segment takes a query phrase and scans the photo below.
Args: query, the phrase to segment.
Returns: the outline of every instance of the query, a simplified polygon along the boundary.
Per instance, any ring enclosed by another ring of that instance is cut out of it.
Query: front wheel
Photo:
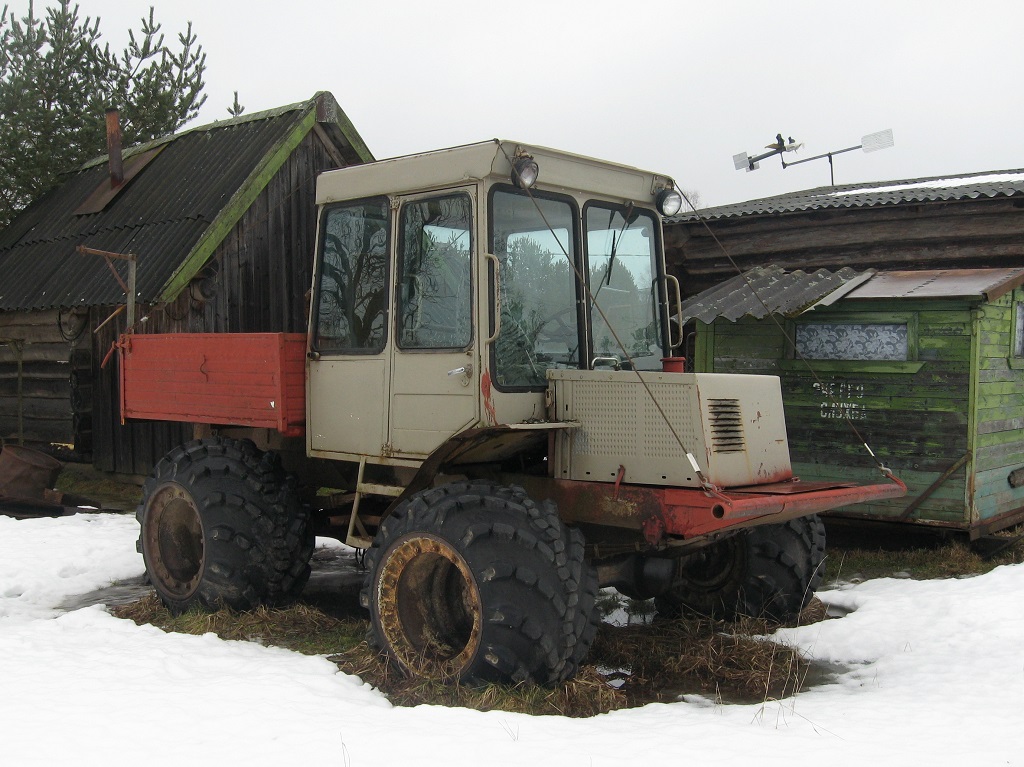
[[[381,525],[365,560],[368,571],[360,602],[370,611],[372,639],[404,673],[441,681],[553,684],[565,678],[579,649],[579,577],[568,558],[562,526],[552,506],[536,504],[517,489],[482,483],[453,483],[419,493],[402,503]]]
[[[680,560],[675,579],[669,591],[657,598],[655,603],[659,612],[668,618],[687,613],[731,621],[744,616],[783,622],[793,621],[807,605],[822,580],[825,545],[824,525],[816,514],[780,524],[759,526],[739,533]]]
[[[175,614],[195,607],[244,609],[287,601],[297,595],[309,576],[309,561],[314,541],[306,510],[302,508],[275,455],[258,451],[250,442],[217,438],[194,441],[173,450],[159,462],[143,487],[143,499],[136,514],[141,530],[137,548],[143,555],[148,575],[160,599]]]

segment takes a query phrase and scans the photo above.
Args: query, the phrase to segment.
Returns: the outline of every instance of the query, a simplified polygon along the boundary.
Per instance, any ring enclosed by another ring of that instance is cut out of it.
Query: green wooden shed
[[[907,497],[849,507],[831,513],[845,517],[906,522],[969,531],[972,539],[1024,520],[1024,288],[1024,269],[958,269],[915,271],[785,271],[777,267],[758,268],[687,300],[681,309],[694,328],[693,370],[773,374],[781,378],[794,471],[805,480],[856,481],[876,479],[878,469],[870,451],[909,486]]]

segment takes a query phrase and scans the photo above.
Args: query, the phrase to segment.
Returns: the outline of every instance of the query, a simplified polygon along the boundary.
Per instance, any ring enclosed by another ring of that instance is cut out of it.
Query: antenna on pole
[[[882,150],[894,146],[893,134],[891,128],[881,131],[866,135],[861,138],[861,143],[855,146],[833,151],[803,159],[787,162],[782,155],[786,152],[793,152],[802,147],[803,143],[798,143],[791,137],[784,141],[781,133],[777,134],[775,142],[766,146],[767,152],[751,157],[745,152],[733,156],[734,167],[738,170],[744,170],[748,172],[758,169],[760,160],[779,154],[783,169],[791,166],[824,158],[828,159],[830,170],[831,184],[834,185],[834,173],[833,156],[839,154],[861,149],[866,153]]]

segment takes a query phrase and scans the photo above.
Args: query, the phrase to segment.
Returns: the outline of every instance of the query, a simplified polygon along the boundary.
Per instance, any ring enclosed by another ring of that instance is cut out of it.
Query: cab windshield
[[[633,367],[644,370],[660,370],[663,353],[658,290],[656,219],[652,213],[619,206],[591,203],[585,207],[587,273],[590,289],[587,303],[591,334],[591,367],[605,365]]]
[[[513,189],[498,188],[491,197],[491,252],[497,258],[500,311],[500,328],[493,348],[496,385],[505,388],[543,388],[546,384],[545,371],[550,368],[578,368],[580,363],[580,339],[577,314],[577,281],[571,263],[577,260],[578,211],[571,200],[534,194],[533,198]]]
[[[556,368],[589,369],[601,366],[650,370],[661,369],[663,331],[660,319],[657,220],[652,212],[594,201],[586,204],[582,216],[573,198],[535,192],[531,196],[511,187],[496,187],[490,198],[490,251],[497,260],[497,281],[499,304],[498,332],[492,350],[496,386],[505,389],[537,389],[546,387],[546,370]],[[579,284],[579,276],[589,282],[589,293]]]

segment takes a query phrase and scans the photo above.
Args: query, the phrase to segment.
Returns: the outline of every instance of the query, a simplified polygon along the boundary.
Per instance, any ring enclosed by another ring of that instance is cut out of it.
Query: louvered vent
[[[728,453],[743,452],[745,448],[744,434],[742,424],[740,404],[738,399],[710,399],[708,403],[712,442],[712,451],[718,453]]]

